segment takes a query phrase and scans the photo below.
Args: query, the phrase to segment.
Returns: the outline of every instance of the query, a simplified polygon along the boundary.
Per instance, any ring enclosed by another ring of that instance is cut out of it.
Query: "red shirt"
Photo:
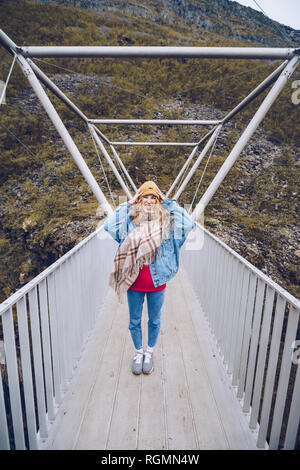
[[[161,285],[155,288],[152,278],[149,266],[148,264],[144,264],[140,270],[139,274],[137,278],[133,284],[131,285],[129,289],[132,290],[142,291],[146,292],[151,291],[159,291],[163,290],[166,286],[166,284]]]
[[[151,274],[150,269],[148,264],[144,264],[140,270],[139,274],[137,278],[133,284],[131,285],[129,289],[133,290],[149,292],[147,291],[159,291],[163,290],[166,286],[166,284],[161,285],[157,287],[154,287],[154,285]]]

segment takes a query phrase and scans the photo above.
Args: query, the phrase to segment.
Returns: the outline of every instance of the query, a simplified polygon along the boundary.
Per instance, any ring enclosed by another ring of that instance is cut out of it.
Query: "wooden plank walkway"
[[[134,376],[131,371],[131,363],[134,351],[128,327],[128,305],[120,305],[110,288],[105,304],[80,360],[69,388],[59,409],[57,420],[52,426],[51,435],[44,447],[50,449],[145,449],[149,450],[220,449],[255,449],[255,433],[249,429],[246,419],[232,389],[205,318],[183,268],[167,285],[166,298],[162,311],[163,315],[161,332],[154,352],[155,370],[150,376]],[[147,336],[147,311],[145,298],[143,314],[143,327],[145,341]]]

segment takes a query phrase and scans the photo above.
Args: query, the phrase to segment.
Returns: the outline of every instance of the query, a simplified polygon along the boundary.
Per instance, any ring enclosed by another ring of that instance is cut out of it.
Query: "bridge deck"
[[[235,396],[200,306],[190,285],[185,271],[182,267],[178,274],[168,284],[163,312],[162,329],[155,351],[155,371],[149,376],[134,376],[131,372],[133,348],[128,328],[128,314],[127,305],[119,305],[113,291],[109,291],[104,307],[86,346],[63,402],[58,411],[58,418],[53,426],[46,448],[57,449],[201,449],[255,449],[255,435],[248,427],[247,421]],[[143,326],[146,339],[146,300],[143,315]]]

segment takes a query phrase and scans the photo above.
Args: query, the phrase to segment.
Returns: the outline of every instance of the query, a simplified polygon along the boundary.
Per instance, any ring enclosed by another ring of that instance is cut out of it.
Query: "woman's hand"
[[[140,188],[142,188],[141,186],[137,191],[135,195],[132,199],[127,202],[131,205],[132,205],[136,203],[138,198],[141,197],[144,191]],[[161,200],[161,204],[166,198],[166,197],[161,191],[159,188],[157,188],[162,201]]]
[[[136,203],[138,198],[142,195],[144,191],[140,187],[137,191],[135,195],[132,199],[127,202],[131,205],[132,205]]]

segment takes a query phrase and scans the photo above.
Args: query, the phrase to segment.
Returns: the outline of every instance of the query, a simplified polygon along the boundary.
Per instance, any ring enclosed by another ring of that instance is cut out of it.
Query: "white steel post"
[[[91,132],[94,139],[100,148],[103,154],[113,171],[116,177],[121,185],[127,196],[131,200],[132,196],[122,178],[118,171],[100,139],[97,134],[95,130],[94,125],[88,124],[88,126]]]
[[[220,121],[224,124],[232,118],[246,106],[250,103],[275,81],[278,77],[289,61],[285,61],[274,71],[262,82],[253,90],[232,110]]]
[[[174,181],[166,194],[167,198],[172,191],[175,186],[176,186],[177,182],[187,166],[188,166],[190,162],[193,158],[200,144],[204,141],[214,132],[215,128],[213,128],[203,137],[201,139],[195,147],[190,155],[184,164],[179,173]]]
[[[191,215],[196,221],[204,210],[207,205],[233,165],[253,134],[278,96],[297,66],[300,59],[300,56],[294,56],[288,63],[273,86],[253,117],[242,135],[221,167],[194,210]]]
[[[106,198],[95,179],[80,153],[76,145],[64,125],[55,109],[31,68],[26,59],[19,54],[17,54],[17,59],[24,74],[28,80],[42,104],[50,119],[70,152],[82,174],[83,175],[98,201],[101,205],[105,213],[111,214],[113,211]]]
[[[198,149],[198,144],[192,151],[188,158],[182,167],[174,181],[169,189],[166,194],[166,197],[168,197],[171,193],[174,187],[176,186],[177,182],[182,174],[193,158],[195,154]]]
[[[37,66],[29,58],[27,61],[40,81],[51,91],[60,99],[73,111],[84,121],[87,123],[88,119],[82,111],[63,93]]]
[[[124,165],[118,154],[112,144],[110,144],[110,147],[115,157],[119,163],[129,181],[133,188],[136,193],[137,191],[137,189],[134,183]]]
[[[149,120],[137,119],[89,119],[89,122],[94,124],[115,125],[155,125],[153,126],[162,125],[186,125],[190,126],[201,125],[215,125],[220,124],[223,120],[181,120],[177,119],[177,120],[166,119],[162,120],[158,119]]]
[[[295,48],[281,48],[237,47],[190,47],[148,46],[22,46],[21,53],[26,57],[100,57],[131,58],[135,57],[154,58],[183,58],[227,58],[242,59],[246,58],[253,59],[290,59],[296,50]]]
[[[220,129],[223,126],[219,125],[218,125],[211,136],[209,140],[206,144],[196,161],[180,187],[177,191],[174,197],[176,199],[178,199],[181,194],[190,180],[196,170],[204,157],[211,146],[215,140],[218,134]]]

